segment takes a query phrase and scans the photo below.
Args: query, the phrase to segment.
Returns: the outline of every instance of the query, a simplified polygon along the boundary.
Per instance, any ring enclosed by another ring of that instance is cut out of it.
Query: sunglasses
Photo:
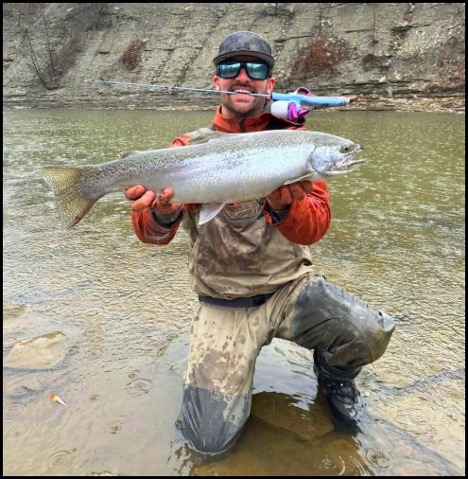
[[[256,80],[266,80],[269,76],[270,72],[270,68],[266,63],[256,62],[222,62],[217,65],[217,74],[220,78],[227,79],[235,78],[240,72],[241,68],[245,68],[247,74],[251,79]]]

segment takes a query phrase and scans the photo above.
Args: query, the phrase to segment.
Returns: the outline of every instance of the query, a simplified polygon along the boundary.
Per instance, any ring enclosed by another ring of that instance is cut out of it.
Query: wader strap
[[[199,296],[199,301],[203,303],[210,304],[218,306],[234,308],[246,308],[257,307],[263,305],[268,299],[272,297],[275,293],[268,293],[270,294],[258,295],[249,297],[230,299],[225,299],[217,298],[206,296]]]

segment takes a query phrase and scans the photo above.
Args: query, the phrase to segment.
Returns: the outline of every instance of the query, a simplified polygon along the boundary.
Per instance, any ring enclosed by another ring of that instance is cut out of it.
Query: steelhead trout
[[[348,139],[321,132],[294,130],[279,130],[237,134],[222,133],[201,128],[188,146],[127,153],[125,157],[97,165],[80,167],[64,166],[47,166],[42,168],[43,177],[54,192],[60,217],[67,229],[75,226],[102,196],[113,192],[122,191],[131,186],[139,184],[158,192],[167,187],[173,188],[174,193],[173,202],[203,204],[200,213],[199,224],[205,223],[214,217],[226,204],[258,199],[266,196],[279,187],[301,180],[314,181],[348,173],[365,161],[355,159],[356,154],[362,150],[360,145]]]

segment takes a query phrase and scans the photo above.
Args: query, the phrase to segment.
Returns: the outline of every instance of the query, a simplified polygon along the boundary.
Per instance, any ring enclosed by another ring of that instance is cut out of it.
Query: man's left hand
[[[302,200],[312,189],[312,182],[308,181],[299,181],[288,185],[282,186],[275,190],[269,195],[266,198],[271,208],[277,211],[283,211],[288,209],[293,201],[293,199]]]

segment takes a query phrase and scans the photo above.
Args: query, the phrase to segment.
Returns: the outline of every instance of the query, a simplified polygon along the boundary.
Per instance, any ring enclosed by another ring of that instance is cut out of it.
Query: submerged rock
[[[69,342],[66,336],[62,333],[58,331],[54,331],[31,339],[22,340],[17,342],[4,360],[3,365],[11,368],[32,369],[39,369],[52,368],[61,362],[66,356],[69,346]]]

